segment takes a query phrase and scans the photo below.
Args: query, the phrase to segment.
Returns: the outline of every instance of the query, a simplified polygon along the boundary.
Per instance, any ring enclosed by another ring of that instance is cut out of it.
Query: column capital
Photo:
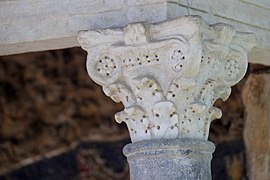
[[[226,100],[231,92],[231,87],[243,78],[247,69],[247,52],[255,45],[256,39],[253,34],[236,32],[232,26],[224,24],[207,25],[199,16],[186,16],[156,24],[138,23],[129,24],[125,28],[93,30],[82,32],[78,39],[81,46],[88,52],[87,61],[87,71],[92,79],[103,87],[104,93],[116,102],[122,102],[126,108],[115,115],[116,121],[120,123],[124,121],[128,127],[132,142],[154,139],[188,138],[207,139],[211,121],[221,117],[221,110],[213,106],[214,102],[219,98]]]

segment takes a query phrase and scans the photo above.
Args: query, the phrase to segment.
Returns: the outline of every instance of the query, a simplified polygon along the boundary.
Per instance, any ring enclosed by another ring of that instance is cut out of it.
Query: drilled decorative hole
[[[227,60],[227,61],[224,68],[226,73],[227,73],[227,75],[233,78],[236,78],[240,72],[240,68],[238,63],[237,61],[233,59],[234,60]]]
[[[103,75],[104,76],[109,76],[111,75],[116,71],[117,67],[115,63],[113,58],[109,58],[108,56],[102,56],[104,57],[100,57],[100,58],[96,64],[96,68],[99,74]]]
[[[176,72],[180,72],[184,66],[184,61],[185,63],[186,58],[183,54],[183,53],[180,49],[176,50],[178,49],[174,50],[170,56],[170,58],[169,59],[171,68]]]

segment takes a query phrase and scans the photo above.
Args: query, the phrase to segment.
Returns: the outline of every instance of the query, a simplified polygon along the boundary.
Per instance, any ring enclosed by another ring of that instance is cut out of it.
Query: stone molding
[[[155,24],[139,23],[132,23],[121,29],[111,29],[91,30],[82,32],[78,39],[81,46],[88,52],[87,61],[87,70],[89,75],[94,81],[102,86],[104,93],[116,102],[122,102],[126,108],[115,115],[116,121],[120,123],[125,122],[128,127],[132,142],[155,139],[190,138],[207,139],[211,121],[221,117],[221,110],[213,106],[214,102],[219,98],[226,100],[231,92],[231,87],[243,78],[247,69],[247,52],[255,45],[256,39],[253,34],[236,32],[232,26],[224,24],[207,25],[199,16],[185,16],[176,19]]]

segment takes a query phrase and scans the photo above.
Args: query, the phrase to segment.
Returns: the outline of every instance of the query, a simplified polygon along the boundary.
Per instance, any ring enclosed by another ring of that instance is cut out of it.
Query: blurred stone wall
[[[125,158],[120,152],[125,144],[130,142],[127,130],[124,124],[118,125],[114,119],[114,114],[123,108],[121,104],[116,104],[102,93],[101,87],[92,82],[86,73],[85,64],[86,54],[81,48],[59,50],[0,57],[0,179],[34,179],[41,174],[47,179],[57,179],[61,177],[67,179],[128,179],[128,169]],[[216,105],[222,109],[223,117],[219,120],[215,120],[211,126],[209,140],[214,142],[217,146],[212,163],[212,171],[213,179],[224,180],[229,179],[236,180],[260,177],[253,174],[266,171],[269,166],[269,146],[265,144],[269,139],[269,113],[270,109],[269,101],[261,101],[270,97],[269,86],[258,87],[261,83],[253,84],[262,78],[267,85],[270,78],[268,67],[256,65],[251,65],[246,77],[238,85],[233,88],[232,94],[226,102],[217,101]],[[250,114],[252,110],[262,106],[263,103],[264,113]],[[260,132],[263,128],[267,129],[258,135],[258,139],[250,138],[249,134]],[[260,171],[255,168],[253,163],[260,158],[265,160],[254,165],[259,167]],[[255,102],[253,98],[261,95],[261,93],[267,94]],[[256,118],[261,119],[260,124],[265,123],[257,128]],[[249,126],[245,127],[245,141],[243,135],[245,124]],[[259,151],[262,145],[264,145],[263,152]],[[249,79],[257,75],[255,80]],[[69,167],[71,171],[65,171]]]

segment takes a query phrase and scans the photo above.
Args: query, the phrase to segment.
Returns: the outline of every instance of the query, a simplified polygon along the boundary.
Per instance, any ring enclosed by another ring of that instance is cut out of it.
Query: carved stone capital
[[[95,82],[101,85],[106,95],[111,97],[116,102],[122,102],[126,108],[115,115],[116,121],[120,123],[124,121],[128,127],[132,142],[154,139],[189,138],[207,139],[211,121],[221,117],[221,110],[213,106],[214,102],[219,98],[226,100],[231,92],[231,87],[243,78],[247,69],[247,51],[253,47],[256,40],[253,34],[236,32],[232,26],[224,24],[207,25],[199,16],[188,16],[156,24],[138,23],[130,24],[122,29],[91,30],[81,33],[77,40],[88,53],[87,60],[87,69],[90,76]]]

